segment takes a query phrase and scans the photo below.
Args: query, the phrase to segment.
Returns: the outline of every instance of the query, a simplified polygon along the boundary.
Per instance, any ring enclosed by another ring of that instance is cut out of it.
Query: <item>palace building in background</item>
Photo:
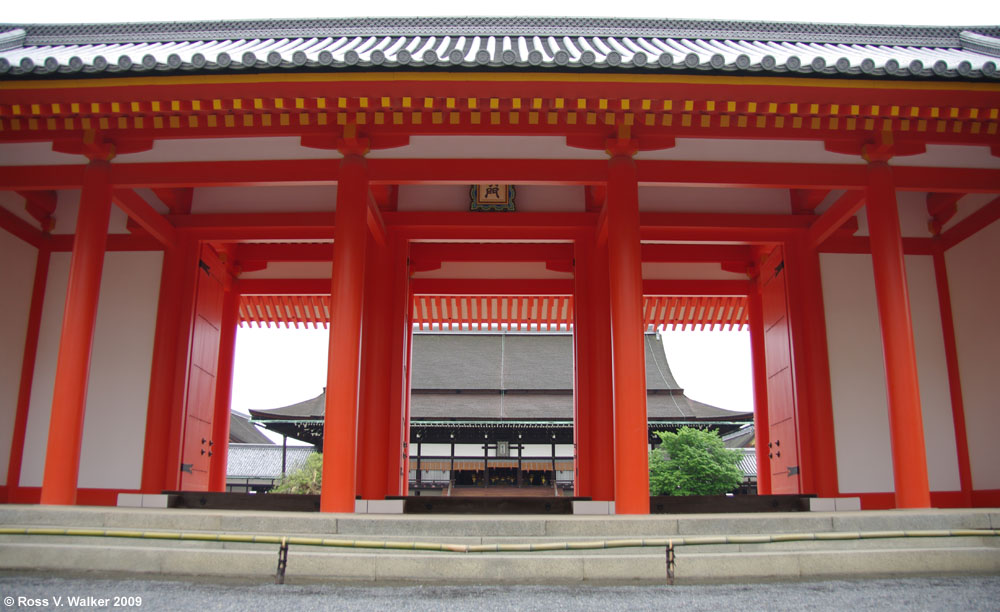
[[[668,326],[748,327],[753,348],[759,492],[860,497],[863,508],[1000,505],[1000,412],[995,393],[1000,285],[1000,27],[931,27],[574,18],[417,18],[62,25],[0,24],[0,466],[0,500],[49,504],[114,504],[118,493],[224,490],[235,333],[240,323],[331,327],[324,423],[323,512],[353,512],[356,500],[406,495],[413,463],[406,448],[422,397],[413,330],[562,331],[572,357],[572,445],[574,492],[596,500],[614,500],[618,514],[649,513],[647,444],[653,395],[644,358],[644,333]]]

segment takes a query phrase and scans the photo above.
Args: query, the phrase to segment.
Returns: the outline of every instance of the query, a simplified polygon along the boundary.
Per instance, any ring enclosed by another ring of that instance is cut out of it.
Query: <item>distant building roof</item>
[[[755,431],[753,423],[750,423],[737,430],[722,436],[723,441],[728,448],[755,448]]]
[[[455,18],[382,18],[247,20],[155,23],[72,24],[0,24],[0,72],[14,75],[81,74],[185,73],[195,70],[224,71],[297,71],[363,68],[369,70],[506,70],[517,69],[630,71],[639,73],[666,72],[766,73],[849,77],[932,78],[998,78],[997,58],[1000,53],[1000,26],[943,27],[735,21],[599,18],[459,17]]]
[[[230,444],[273,444],[273,442],[266,436],[254,425],[249,422],[249,417],[231,410],[230,419],[230,429],[229,440]]]
[[[273,444],[230,444],[228,452],[227,471],[227,478],[244,478],[277,479],[282,477],[282,457],[283,447]],[[286,455],[285,472],[289,473],[301,467],[305,462],[309,455],[317,450],[312,446],[289,446],[285,449]]]
[[[573,367],[572,338],[571,334],[463,333],[415,333],[413,341],[413,364],[410,411],[412,420],[551,420],[570,421],[573,417]],[[712,419],[745,420],[751,417],[750,413],[733,412],[695,401],[687,397],[674,379],[660,342],[654,334],[645,334],[647,400],[647,419],[652,420],[689,420]],[[325,393],[314,398],[289,406],[269,410],[252,410],[253,419],[323,419],[325,408]]]

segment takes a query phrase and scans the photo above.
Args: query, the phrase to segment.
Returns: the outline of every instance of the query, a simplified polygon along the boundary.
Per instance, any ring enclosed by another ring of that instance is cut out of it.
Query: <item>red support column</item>
[[[43,247],[38,252],[23,354],[19,388],[6,483],[9,499],[19,485],[31,392],[39,338],[42,309],[44,302],[50,258],[50,251]]]
[[[392,254],[390,245],[380,246],[372,239],[369,244],[364,305],[360,408],[358,427],[358,494],[364,499],[384,499],[387,493],[387,477],[386,473],[388,461],[385,445],[389,436],[389,385],[386,374],[390,366],[392,331]]]
[[[408,291],[407,305],[408,304],[406,335],[406,361],[404,403],[404,413],[402,427],[403,452],[402,481],[402,495],[406,496],[409,492],[409,452],[410,430],[410,414],[412,367],[413,325],[413,292],[411,287]]]
[[[409,354],[407,350],[409,340],[408,327],[413,307],[409,300],[409,240],[390,232],[390,245],[392,249],[392,295],[390,329],[391,356],[388,366],[389,380],[389,398],[388,435],[386,443],[386,463],[387,495],[402,496],[407,475],[403,471],[406,446],[404,435],[406,428],[404,421],[406,398],[408,394],[408,378]]]
[[[592,279],[589,284],[592,313],[591,319],[592,353],[589,357],[591,377],[589,383],[591,417],[590,428],[592,453],[591,464],[591,497],[596,501],[611,501],[615,499],[615,420],[611,328],[611,312],[608,273],[608,250],[606,244],[602,244],[593,249]]]
[[[638,185],[634,161],[629,156],[618,154],[610,160],[608,170],[607,215],[608,251],[615,408],[615,510],[617,514],[649,514],[648,436],[646,404],[645,353],[643,344],[642,289],[638,199]]]
[[[828,348],[819,256],[817,250],[809,243],[807,235],[803,233],[789,244],[789,251],[795,256],[790,267],[793,281],[791,285],[797,295],[800,324],[796,326],[801,343],[795,349],[802,354],[796,356],[804,366],[805,377],[797,377],[797,381],[805,380],[805,389],[798,407],[807,409],[809,417],[803,429],[809,436],[808,443],[799,445],[809,457],[810,474],[804,480],[819,497],[836,497],[839,492]]]
[[[574,294],[573,305],[574,397],[574,495],[582,497],[592,497],[593,452],[591,422],[593,409],[590,386],[593,374],[592,367],[594,324],[592,313],[593,303],[591,296],[593,238],[588,235],[577,239],[574,243]]]
[[[201,246],[201,242],[183,234],[178,241],[178,289],[176,306],[177,322],[172,355],[174,360],[171,384],[171,394],[164,405],[165,413],[162,417],[167,426],[162,435],[165,450],[161,490],[179,490],[181,486],[181,464],[186,416],[186,400],[194,323]]]
[[[226,271],[228,280],[223,299],[223,309],[220,333],[220,343],[216,376],[216,389],[210,449],[211,457],[209,479],[209,491],[225,492],[226,484],[230,427],[230,412],[237,330],[239,322],[239,301],[240,295],[238,282]]]
[[[933,258],[938,293],[940,314],[942,322],[944,347],[947,367],[958,463],[963,507],[972,507],[972,482],[966,421],[964,411],[964,401],[961,386],[961,381],[954,327],[954,323],[947,270],[943,247],[939,241],[934,241]]]
[[[900,508],[925,508],[930,506],[929,489],[916,359],[900,225],[891,169],[885,161],[869,162],[866,194],[867,210],[877,298],[884,354],[894,475],[896,506]]]
[[[41,503],[69,505],[76,503],[77,485],[88,379],[111,204],[110,162],[94,159],[85,168],[71,262],[57,363],[41,497]]]
[[[364,293],[366,243],[368,239],[367,220],[368,172],[365,160],[357,154],[348,154],[341,160],[339,174],[330,312],[331,325],[326,405],[324,427],[323,486],[321,496],[321,512],[355,512],[357,430],[363,299]]]
[[[158,493],[165,489],[165,480],[168,444],[178,343],[178,329],[180,314],[181,271],[183,256],[181,248],[176,245],[165,248],[161,275],[146,421],[141,489],[145,493]]]
[[[759,283],[754,282],[753,287],[748,297],[749,317],[749,327],[751,346],[754,389],[754,410],[755,450],[757,466],[757,489],[759,495],[771,495],[771,470],[769,457],[770,427],[767,394],[767,371],[765,357],[764,332],[764,324]]]

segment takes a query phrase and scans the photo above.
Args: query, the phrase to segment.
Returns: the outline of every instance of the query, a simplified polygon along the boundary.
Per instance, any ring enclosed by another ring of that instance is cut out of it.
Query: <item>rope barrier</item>
[[[32,528],[0,527],[0,535],[17,536],[59,536],[194,541],[286,545],[383,550],[406,550],[457,553],[482,553],[574,551],[628,548],[741,544],[758,544],[805,541],[832,541],[878,539],[1000,536],[1000,529],[907,530],[889,531],[800,533],[760,535],[678,536],[668,538],[607,540],[526,544],[489,544],[471,545],[425,542],[409,542],[343,539],[273,535],[254,535],[200,532],[110,530],[63,528]]]

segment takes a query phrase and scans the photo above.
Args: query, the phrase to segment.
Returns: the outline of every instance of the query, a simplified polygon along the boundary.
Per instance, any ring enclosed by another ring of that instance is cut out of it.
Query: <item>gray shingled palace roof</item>
[[[413,343],[410,411],[412,420],[573,420],[573,372],[572,339],[571,334],[461,333],[415,333]],[[652,334],[645,334],[647,396],[647,416],[649,420],[744,419],[748,414],[729,411],[695,401],[687,397],[674,379],[659,340]],[[263,411],[250,411],[254,419],[323,419],[325,408],[325,394],[294,405]]]
[[[273,442],[268,438],[255,426],[249,422],[249,417],[243,415],[236,412],[231,411],[229,442],[233,444],[273,444]]]
[[[540,69],[557,70],[761,72],[778,74],[903,77],[999,78],[1000,26],[940,27],[733,21],[503,17],[463,17],[459,18],[370,18],[49,25],[33,24],[0,24],[0,74],[29,75],[76,73],[131,74],[149,72],[334,69]]]
[[[285,450],[280,446],[272,444],[230,444],[227,459],[227,478],[278,479],[282,477],[282,453],[285,452],[285,473],[291,473],[304,465],[309,455],[317,450],[312,446],[288,446]]]

